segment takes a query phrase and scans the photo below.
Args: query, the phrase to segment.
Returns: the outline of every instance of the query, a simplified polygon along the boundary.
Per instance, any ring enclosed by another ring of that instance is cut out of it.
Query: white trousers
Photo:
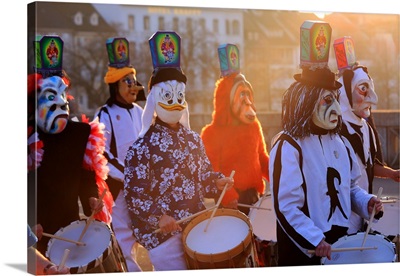
[[[187,270],[186,262],[184,256],[184,249],[182,241],[182,233],[173,236],[155,248],[148,251],[150,259],[153,265],[155,271],[185,270]]]
[[[128,272],[138,272],[142,271],[136,260],[138,248],[138,244],[133,234],[131,227],[131,221],[126,203],[123,195],[123,191],[121,190],[118,195],[113,208],[112,219],[113,230],[117,241],[120,247],[127,266]]]

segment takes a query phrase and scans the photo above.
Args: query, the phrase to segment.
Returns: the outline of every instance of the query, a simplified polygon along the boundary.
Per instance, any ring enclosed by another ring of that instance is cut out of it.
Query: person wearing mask
[[[43,52],[46,44],[50,40],[57,45],[59,52],[59,59],[50,66],[46,56],[37,55],[36,72],[28,75],[28,225],[39,225],[51,234],[55,233],[60,229],[67,226],[74,221],[81,219],[79,201],[81,202],[84,214],[89,217],[93,214],[94,218],[110,224],[110,216],[113,200],[105,181],[108,171],[105,165],[107,161],[103,155],[105,139],[103,133],[103,126],[97,121],[76,122],[69,119],[69,109],[68,100],[71,81],[66,73],[62,68],[62,60],[63,42],[59,36],[42,36],[36,46],[36,53]],[[44,256],[49,241],[49,237],[42,237],[35,245]],[[104,195],[101,201],[99,195]]]
[[[147,249],[155,271],[176,270],[187,270],[182,239],[182,231],[189,221],[178,223],[179,220],[195,214],[205,209],[204,202],[204,197],[218,197],[224,188],[230,189],[234,183],[232,179],[214,171],[206,154],[200,135],[190,129],[188,104],[185,99],[185,92],[187,78],[180,66],[180,36],[174,32],[156,32],[149,40],[154,69],[149,81],[149,91],[142,119],[142,127],[138,138],[128,150],[125,160],[125,168],[124,193],[132,223],[133,232],[139,243]],[[174,45],[175,53],[169,56],[169,62],[165,64],[159,42],[166,39]]]
[[[368,72],[368,68],[359,64],[355,59],[355,54],[352,37],[346,37],[335,40],[335,54],[339,72],[339,77],[338,82],[343,85],[339,90],[339,101],[342,112],[343,123],[340,133],[348,139],[357,157],[356,159],[361,169],[361,179],[359,182],[362,188],[371,193],[373,189],[373,181],[375,177],[388,178],[400,183],[400,170],[394,170],[385,164],[382,156],[380,140],[373,121],[373,117],[371,112],[372,108],[378,104],[378,97],[375,91],[374,81]],[[363,218],[353,212],[350,219],[351,225],[348,231],[349,234],[365,231],[366,225]],[[353,54],[351,59],[342,58],[348,53],[340,49],[345,49]],[[346,42],[347,48],[340,47],[340,43]]]
[[[273,202],[277,223],[278,266],[320,265],[322,256],[331,259],[332,245],[340,238],[346,235],[350,224],[350,217],[352,210],[367,220],[373,212],[374,207],[377,213],[383,209],[382,202],[373,195],[359,187],[360,169],[355,160],[355,154],[346,138],[340,135],[341,119],[341,110],[338,102],[340,83],[336,81],[335,75],[328,66],[329,48],[329,42],[325,52],[327,58],[301,62],[302,73],[293,75],[295,80],[283,94],[282,109],[282,124],[283,130],[274,137],[270,155],[269,169]],[[325,28],[324,34],[330,37],[330,24],[318,22],[306,22],[317,29]],[[301,47],[305,47],[306,43],[300,43]],[[315,253],[308,252],[315,249]]]
[[[28,224],[28,261],[27,272],[31,274],[38,275],[49,275],[66,274],[70,274],[70,269],[66,266],[61,267],[58,265],[53,263],[49,260],[39,251],[33,246],[38,242],[38,237],[34,233],[31,227]]]
[[[135,272],[142,271],[137,261],[138,244],[135,239],[130,226],[130,220],[123,193],[124,169],[124,160],[129,147],[135,142],[142,127],[141,117],[143,112],[142,107],[135,103],[140,92],[144,95],[144,87],[137,81],[135,68],[130,64],[129,53],[129,44],[126,38],[111,38],[107,40],[106,45],[109,61],[108,70],[104,78],[105,83],[109,86],[109,97],[106,102],[106,104],[99,108],[95,115],[105,126],[105,135],[106,139],[105,154],[109,171],[107,181],[109,187],[115,201],[113,208],[112,221],[112,228],[124,258],[128,272]],[[119,55],[119,52],[112,49],[124,48],[124,55]]]

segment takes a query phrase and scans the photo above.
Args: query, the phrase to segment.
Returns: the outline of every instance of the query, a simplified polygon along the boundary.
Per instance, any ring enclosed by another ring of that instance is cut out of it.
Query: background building
[[[30,24],[29,41],[35,34],[59,34],[65,42],[65,66],[74,82],[73,92],[80,111],[92,116],[95,108],[103,103],[107,96],[107,88],[103,82],[103,76],[107,70],[106,39],[112,36],[124,36],[129,40],[131,49],[131,62],[137,70],[139,81],[146,86],[152,70],[148,40],[153,33],[159,30],[173,30],[180,34],[182,41],[181,66],[188,77],[187,90],[187,97],[192,113],[210,113],[213,108],[212,98],[215,83],[220,74],[217,49],[220,44],[227,43],[237,44],[240,50],[241,68],[246,77],[252,84],[255,91],[257,112],[280,111],[282,94],[293,81],[293,74],[299,73],[299,36],[301,24],[306,20],[322,20],[328,22],[332,28],[332,45],[334,39],[344,36],[351,36],[354,40],[357,59],[367,66],[374,79],[377,93],[380,99],[378,109],[399,109],[399,15],[336,13],[327,14],[323,19],[318,18],[316,14],[296,11],[262,10],[218,8],[178,7],[114,4],[59,3],[51,2],[36,2],[30,6],[29,20],[35,20],[36,24]],[[330,57],[330,68],[336,70],[335,57],[331,46]],[[28,48],[28,57],[34,53]]]
[[[71,103],[73,113],[84,113],[89,117],[93,116],[95,109],[102,105],[108,97],[108,88],[104,83],[103,78],[107,70],[108,61],[105,44],[108,37],[124,36],[130,41],[130,59],[137,71],[137,79],[147,88],[147,83],[153,70],[148,43],[150,36],[157,31],[168,30],[176,31],[182,39],[181,66],[188,78],[187,89],[187,98],[191,114],[191,126],[196,131],[200,131],[203,126],[211,121],[211,113],[213,109],[213,94],[215,83],[220,75],[217,49],[220,44],[229,43],[239,45],[241,70],[254,88],[256,109],[261,121],[268,146],[270,139],[280,128],[281,97],[284,92],[294,80],[292,75],[299,73],[300,53],[299,41],[300,27],[305,20],[322,20],[329,23],[332,28],[331,45],[334,39],[346,36],[353,37],[357,60],[368,67],[370,74],[374,77],[375,88],[379,98],[377,121],[385,155],[388,156],[392,167],[398,167],[399,157],[399,120],[398,112],[389,112],[400,108],[399,97],[399,30],[400,23],[398,14],[368,14],[335,12],[321,15],[309,12],[251,9],[182,7],[116,4],[64,3],[59,2],[35,2],[28,5],[28,72],[32,72],[33,56],[32,42],[36,35],[59,34],[64,41],[64,66],[72,80],[72,95],[76,98]],[[331,46],[329,66],[334,72],[337,68],[334,54]]]

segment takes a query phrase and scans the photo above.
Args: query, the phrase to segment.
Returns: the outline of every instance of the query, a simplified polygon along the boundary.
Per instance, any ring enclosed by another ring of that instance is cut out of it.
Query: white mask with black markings
[[[338,102],[338,96],[337,92],[327,90],[322,93],[315,110],[312,116],[312,121],[315,125],[319,127],[327,130],[331,130],[336,128],[339,121],[339,116],[341,116],[341,111],[340,106]]]

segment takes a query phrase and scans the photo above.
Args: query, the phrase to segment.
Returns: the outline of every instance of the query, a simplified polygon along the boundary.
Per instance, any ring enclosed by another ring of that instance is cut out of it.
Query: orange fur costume
[[[261,126],[259,121],[256,116],[252,123],[246,124],[240,121],[233,112],[231,105],[234,94],[241,91],[235,91],[237,86],[237,74],[234,74],[221,78],[216,83],[216,87],[214,93],[214,110],[212,116],[212,122],[204,127],[201,132],[201,136],[205,146],[207,154],[215,171],[220,171],[226,176],[230,175],[231,171],[235,169],[234,182],[234,188],[227,190],[221,203],[226,206],[229,203],[239,199],[239,193],[254,188],[259,194],[263,194],[265,189],[265,184],[263,178],[269,181],[269,173],[268,169],[269,159],[269,155],[267,151]],[[246,81],[247,85],[252,93],[251,85]]]

